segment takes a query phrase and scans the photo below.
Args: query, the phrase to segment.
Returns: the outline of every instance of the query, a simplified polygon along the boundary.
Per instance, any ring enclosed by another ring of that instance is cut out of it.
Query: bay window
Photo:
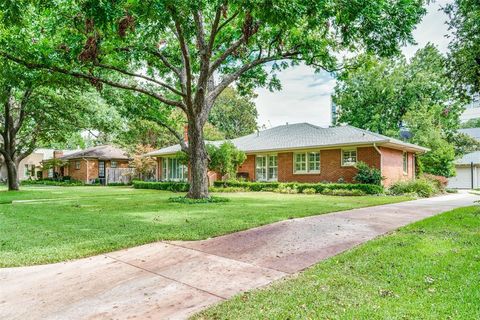
[[[300,153],[294,153],[294,174],[305,174],[320,173],[320,152],[304,152]]]
[[[256,168],[255,172],[257,181],[276,181],[278,178],[278,160],[277,155],[256,155]]]

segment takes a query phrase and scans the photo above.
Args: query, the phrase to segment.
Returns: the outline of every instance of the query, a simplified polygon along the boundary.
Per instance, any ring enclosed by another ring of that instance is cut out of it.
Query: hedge
[[[233,187],[244,188],[251,191],[272,191],[276,189],[281,185],[285,187],[296,188],[301,194],[304,189],[315,189],[316,193],[323,193],[324,189],[339,190],[360,190],[367,194],[381,194],[385,192],[382,186],[369,184],[359,184],[337,183],[298,183],[292,182],[288,183],[272,182],[254,182],[232,181],[215,181],[214,183],[215,187]]]
[[[81,181],[73,180],[66,180],[62,181],[49,179],[41,179],[37,180],[26,180],[20,181],[21,185],[36,185],[57,186],[81,186],[85,185],[85,183]]]
[[[150,189],[163,190],[175,192],[187,192],[189,189],[189,184],[185,182],[148,182],[140,181],[136,180],[138,181],[133,181],[133,187],[137,189]]]

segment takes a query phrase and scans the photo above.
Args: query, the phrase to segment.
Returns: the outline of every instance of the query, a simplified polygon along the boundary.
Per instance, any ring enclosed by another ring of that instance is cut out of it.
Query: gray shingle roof
[[[458,132],[466,134],[478,140],[480,140],[480,128],[468,128],[466,129],[459,129]]]
[[[475,164],[480,164],[480,151],[476,151],[476,152],[469,153],[464,155],[462,158],[455,161],[455,164],[460,165],[469,165],[473,162]]]
[[[98,146],[89,148],[72,153],[61,157],[61,159],[65,160],[83,158],[96,158],[100,160],[108,160],[112,159],[117,160],[129,160],[128,154],[123,150],[119,148],[109,145]]]
[[[308,123],[298,123],[279,126],[269,129],[231,140],[232,143],[239,149],[247,153],[270,151],[290,150],[317,147],[342,146],[368,144],[378,143],[379,144],[387,144],[419,152],[423,152],[428,151],[428,149],[378,134],[350,126],[345,126],[326,128],[319,127]],[[152,152],[146,155],[152,156],[173,154],[180,151],[180,145],[175,145]],[[216,141],[212,144],[220,144],[224,141]]]

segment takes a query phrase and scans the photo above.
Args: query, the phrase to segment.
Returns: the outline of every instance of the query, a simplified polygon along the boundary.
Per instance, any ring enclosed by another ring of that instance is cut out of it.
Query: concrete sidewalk
[[[39,266],[0,269],[0,319],[182,319],[210,305],[221,301],[243,291],[265,285],[275,280],[304,269],[317,262],[399,227],[454,208],[471,205],[478,197],[463,192],[434,198],[353,210],[284,221],[265,226],[202,241],[187,242],[181,241],[155,243],[75,261]]]

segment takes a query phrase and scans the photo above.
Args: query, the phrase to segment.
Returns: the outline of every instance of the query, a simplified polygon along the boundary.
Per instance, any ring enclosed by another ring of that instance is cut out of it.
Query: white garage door
[[[448,187],[453,188],[470,189],[472,185],[471,168],[469,167],[456,167],[456,176],[449,179]],[[480,180],[479,181],[480,170],[478,170],[475,166],[474,168],[474,188],[478,188],[479,187],[478,183]]]

